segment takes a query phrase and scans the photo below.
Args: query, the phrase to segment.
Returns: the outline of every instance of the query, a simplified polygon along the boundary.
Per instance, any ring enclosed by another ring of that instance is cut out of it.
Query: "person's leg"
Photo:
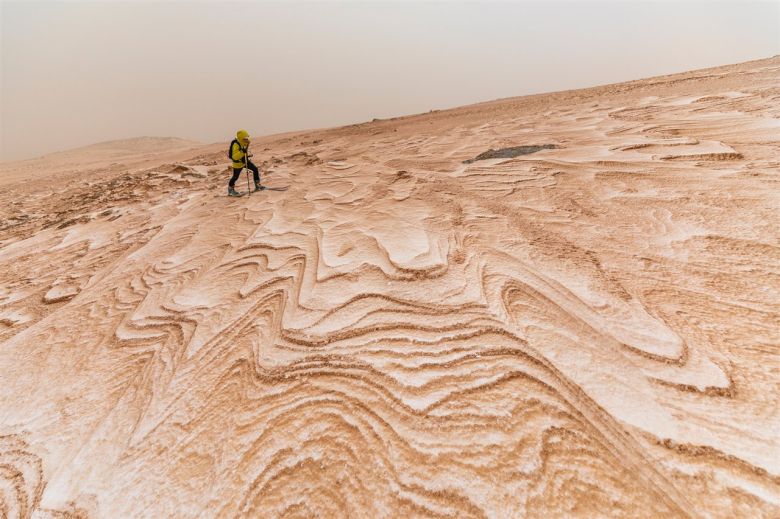
[[[260,185],[260,179],[259,170],[258,168],[253,162],[249,161],[248,163],[248,167],[253,173],[253,177],[255,185]]]
[[[234,189],[235,185],[235,184],[241,173],[243,168],[233,168],[233,174],[229,182],[229,187]]]

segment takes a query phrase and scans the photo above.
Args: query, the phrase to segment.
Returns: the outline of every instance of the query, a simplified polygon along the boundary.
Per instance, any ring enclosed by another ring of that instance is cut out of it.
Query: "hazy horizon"
[[[228,141],[239,127],[258,135],[341,125],[465,105],[501,98],[586,87],[770,57],[780,53],[780,3],[776,2],[460,2],[286,2],[1,2],[0,6],[2,90],[0,94],[2,125],[0,160],[18,160],[104,141],[142,136],[169,136],[206,142]]]

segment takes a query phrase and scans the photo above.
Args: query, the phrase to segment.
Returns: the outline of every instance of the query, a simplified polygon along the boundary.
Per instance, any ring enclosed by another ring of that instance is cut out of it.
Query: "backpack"
[[[233,146],[234,144],[238,144],[240,150],[246,154],[246,152],[241,146],[241,145],[237,139],[233,139],[230,144],[227,154],[228,158],[233,162],[232,152]],[[245,156],[244,160],[246,160],[246,155]]]

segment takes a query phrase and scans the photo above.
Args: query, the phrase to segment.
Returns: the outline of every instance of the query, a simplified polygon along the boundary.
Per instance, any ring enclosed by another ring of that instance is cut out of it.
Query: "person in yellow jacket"
[[[231,143],[228,155],[232,162],[233,174],[228,185],[228,195],[233,196],[241,196],[235,189],[235,184],[244,168],[250,169],[253,173],[255,187],[255,191],[265,190],[265,187],[260,184],[260,176],[258,167],[249,159],[253,156],[248,150],[250,142],[248,131],[242,129],[236,132],[236,138]]]

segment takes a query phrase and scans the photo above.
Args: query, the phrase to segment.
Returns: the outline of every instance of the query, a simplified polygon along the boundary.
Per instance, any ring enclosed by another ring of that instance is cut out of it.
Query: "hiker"
[[[260,184],[260,176],[258,167],[249,159],[253,155],[247,152],[250,142],[248,131],[242,129],[236,132],[236,138],[231,142],[228,155],[232,162],[233,174],[228,185],[228,196],[242,196],[235,189],[235,184],[244,168],[250,169],[253,173],[255,187],[254,191],[260,191],[266,188]]]

